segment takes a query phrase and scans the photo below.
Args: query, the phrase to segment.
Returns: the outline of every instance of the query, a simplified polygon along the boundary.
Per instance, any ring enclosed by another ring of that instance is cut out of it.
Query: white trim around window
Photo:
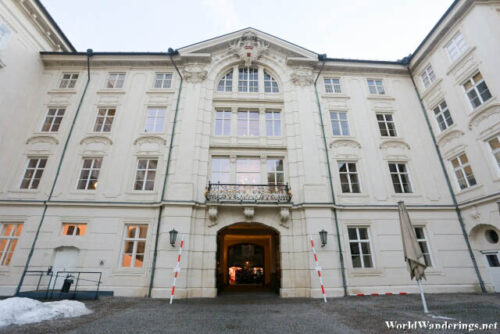
[[[0,267],[4,267],[9,266],[11,261],[17,244],[23,228],[23,223],[19,222],[0,222]]]
[[[498,134],[486,140],[486,143],[491,154],[492,160],[495,166],[498,173],[499,175],[500,173],[500,134]]]
[[[120,267],[125,268],[144,268],[144,262],[147,251],[146,246],[147,240],[148,224],[126,224],[124,231],[122,245],[120,255]]]
[[[347,234],[349,243],[349,247],[351,259],[351,264],[353,269],[374,268],[375,266],[374,256],[369,233],[369,228],[365,226],[347,226]]]
[[[471,187],[477,184],[477,182],[474,176],[471,165],[467,156],[465,152],[463,152],[451,159],[450,160],[451,166],[454,172],[456,183],[460,191]]]

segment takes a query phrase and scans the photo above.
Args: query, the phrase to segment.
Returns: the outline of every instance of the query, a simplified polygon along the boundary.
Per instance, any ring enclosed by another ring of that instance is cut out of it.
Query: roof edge
[[[33,0],[33,2],[45,16],[49,22],[67,45],[68,45],[71,50],[71,51],[76,52],[76,49],[61,29],[45,7],[41,2],[40,0]]]

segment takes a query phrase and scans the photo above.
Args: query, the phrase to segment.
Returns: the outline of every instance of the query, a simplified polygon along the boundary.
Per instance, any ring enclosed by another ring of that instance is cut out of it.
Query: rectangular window
[[[84,158],[82,167],[77,187],[77,189],[86,190],[96,190],[98,183],[98,179],[102,162],[102,158]]]
[[[143,190],[150,191],[154,190],[154,186],[158,161],[157,159],[139,159],[138,161],[134,186],[134,190]]]
[[[154,88],[158,89],[165,88],[171,88],[172,74],[170,73],[156,73],[155,75]]]
[[[451,116],[450,112],[445,101],[442,101],[441,103],[436,106],[433,110],[435,115],[436,120],[441,131],[443,131],[450,127],[452,124],[453,126],[453,120]]]
[[[425,263],[427,267],[432,267],[432,262],[431,257],[430,250],[426,236],[425,232],[423,227],[415,227],[414,229],[416,234],[417,240],[418,243],[423,254]]]
[[[246,159],[237,159],[236,164],[236,180],[237,184],[260,184],[260,159],[253,159],[250,158]]]
[[[473,174],[473,172],[467,157],[465,153],[463,153],[451,160],[452,167],[453,167],[457,182],[461,190],[471,187],[477,183]]]
[[[281,113],[276,111],[266,111],[265,115],[266,119],[266,135],[269,136],[281,136]]]
[[[349,243],[350,249],[353,268],[372,268],[373,266],[371,247],[368,232],[368,228],[360,227],[349,227],[348,230]]]
[[[100,108],[98,111],[93,131],[96,132],[110,132],[111,130],[112,124],[115,116],[116,110],[115,108]]]
[[[488,140],[488,145],[490,149],[493,156],[493,158],[499,171],[500,171],[500,135],[496,135],[496,136]]]
[[[267,174],[268,184],[275,185],[285,184],[284,183],[284,175],[283,160],[281,159],[268,159],[267,162]]]
[[[211,181],[209,182],[216,183],[221,183],[225,184],[230,183],[230,162],[229,158],[219,157],[213,157],[212,160]]]
[[[147,114],[145,126],[145,130],[144,131],[148,133],[160,133],[164,131],[164,126],[166,114],[166,108],[148,108],[147,110]]]
[[[59,128],[63,118],[65,112],[65,108],[49,108],[45,120],[41,129],[42,132],[57,132]]]
[[[480,72],[478,72],[470,78],[465,82],[463,84],[466,94],[473,108],[474,109],[478,107],[491,98],[492,96]]]
[[[238,86],[238,91],[241,92],[258,92],[258,69],[256,68],[252,68],[247,67],[243,68],[239,68]]]
[[[144,260],[148,225],[126,225],[124,240],[123,254],[121,263],[122,267],[142,267]]]
[[[338,162],[338,167],[341,184],[342,192],[345,193],[360,193],[360,187],[358,175],[357,167],[355,162]]]
[[[215,129],[215,135],[218,136],[227,136],[231,135],[231,117],[232,113],[231,110],[219,109],[216,110]]]
[[[330,116],[332,129],[332,134],[335,136],[349,136],[350,134],[349,126],[347,116],[347,112],[330,112]]]
[[[60,83],[59,88],[63,89],[70,88],[74,88],[76,84],[79,74],[77,73],[64,73],[62,78],[61,79]]]
[[[396,193],[413,193],[410,181],[406,163],[389,163],[389,169],[394,189]]]
[[[125,77],[125,73],[109,73],[108,79],[107,81],[106,88],[118,89],[123,88],[123,85]]]
[[[63,225],[62,234],[66,236],[84,236],[86,233],[87,224],[81,223],[63,223]]]
[[[328,93],[336,93],[340,94],[341,92],[340,78],[325,78],[324,81],[325,87],[325,91]]]
[[[450,59],[452,62],[455,60],[466,50],[467,46],[464,39],[462,34],[459,31],[450,41],[447,45],[446,48],[448,54]]]
[[[436,77],[431,65],[429,64],[422,72],[420,75],[421,77],[422,82],[425,88],[426,88],[435,81]]]
[[[397,136],[397,131],[396,133],[395,125],[392,114],[382,113],[377,113],[376,116],[381,136],[390,136],[392,137]]]
[[[37,189],[43,173],[47,161],[47,157],[38,157],[34,158],[30,158],[28,162],[24,176],[20,186],[21,189]]]
[[[10,263],[18,241],[20,235],[23,227],[23,223],[0,223],[0,266],[8,266]]]
[[[385,90],[384,89],[382,80],[378,79],[367,79],[367,81],[369,89],[370,94],[383,95],[385,94]]]
[[[238,136],[259,136],[259,112],[257,111],[243,110],[245,111],[238,111]]]

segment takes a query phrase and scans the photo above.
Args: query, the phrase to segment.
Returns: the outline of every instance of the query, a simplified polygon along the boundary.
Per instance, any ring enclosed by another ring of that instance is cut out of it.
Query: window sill
[[[27,194],[36,194],[40,193],[40,189],[38,188],[36,189],[14,189],[7,191],[10,193]]]
[[[127,195],[136,195],[143,196],[152,195],[156,195],[158,194],[158,190],[151,190],[153,191],[147,190],[134,190],[125,192]]]
[[[99,90],[95,93],[100,94],[125,94],[125,90],[120,88],[121,89],[106,88],[104,89]]]
[[[350,99],[350,96],[347,95],[342,93],[325,93],[320,96],[323,98],[331,98],[346,99]]]
[[[423,89],[423,93],[421,97],[422,99],[423,100],[427,98],[430,94],[430,93],[434,91],[435,88],[439,86],[442,81],[442,78],[436,80],[427,87]]]
[[[459,67],[459,65],[476,49],[475,45],[474,47],[469,47],[468,50],[467,50],[454,61],[451,64],[448,68],[446,75],[448,75],[452,72]]]
[[[385,95],[386,94],[382,95],[369,94],[367,97],[367,99],[372,100],[395,100],[395,98],[391,96]]]
[[[161,89],[157,88],[159,89],[150,89],[145,92],[148,94],[171,94],[175,93],[175,90],[171,88],[167,88]]]
[[[395,198],[420,198],[423,196],[418,194],[412,193],[395,193],[390,195],[392,196],[390,197]]]
[[[369,194],[363,193],[345,193],[339,192],[341,193],[338,193],[337,197],[342,198],[340,197],[351,198],[368,198],[369,196]]]
[[[349,275],[353,277],[357,277],[374,276],[380,276],[382,275],[382,271],[374,268],[349,268]]]
[[[437,132],[436,138],[436,142],[439,143],[441,139],[447,135],[447,134],[451,132],[455,129],[457,128],[457,124],[455,123],[453,124],[444,130],[438,133]],[[440,129],[441,128],[437,127],[438,131],[440,131]]]
[[[53,89],[48,91],[48,94],[75,94],[77,93],[76,89],[71,89],[73,88],[68,89],[64,89],[58,88],[57,89]]]
[[[481,184],[476,184],[476,185],[460,190],[456,191],[456,195],[460,195],[465,194],[471,192],[475,191],[474,190],[482,188],[484,186]]]

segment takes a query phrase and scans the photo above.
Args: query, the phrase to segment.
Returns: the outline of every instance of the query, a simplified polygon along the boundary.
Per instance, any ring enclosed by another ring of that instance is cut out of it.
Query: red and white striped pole
[[[315,262],[315,269],[317,272],[321,287],[321,289],[323,296],[324,302],[327,303],[327,300],[324,286],[323,279],[321,273],[321,269],[323,269],[319,266],[318,257],[314,246],[314,242],[311,236],[310,241],[311,245]]]
[[[174,296],[176,280],[177,280],[179,273],[181,269],[180,267],[180,263],[184,241],[184,236],[182,236],[180,244],[178,256],[177,260],[177,264],[173,271],[174,271],[174,276],[171,293],[170,300],[170,304],[172,304]]]

